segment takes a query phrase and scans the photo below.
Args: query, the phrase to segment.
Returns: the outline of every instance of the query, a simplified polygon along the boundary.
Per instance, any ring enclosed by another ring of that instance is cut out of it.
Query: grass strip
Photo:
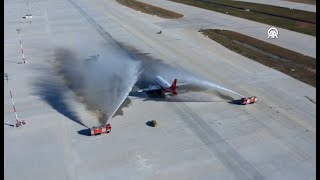
[[[163,18],[170,19],[177,19],[183,17],[183,15],[175,12],[171,11],[155,6],[144,3],[139,1],[133,0],[115,0],[119,3],[130,8],[152,15],[155,15]]]
[[[287,1],[294,2],[307,4],[316,5],[316,0],[284,0]]]
[[[310,85],[316,87],[316,59],[281,47],[272,44],[235,32],[227,30],[213,29],[207,29],[198,31],[206,36],[222,45],[231,50],[260,63],[266,66],[273,68],[294,78]]]
[[[305,11],[274,6],[254,3],[244,2],[239,1],[221,0],[169,0],[171,1],[193,6],[222,13],[228,12],[228,15],[236,16],[242,18],[278,27],[310,35],[316,36],[316,13],[312,12]]]

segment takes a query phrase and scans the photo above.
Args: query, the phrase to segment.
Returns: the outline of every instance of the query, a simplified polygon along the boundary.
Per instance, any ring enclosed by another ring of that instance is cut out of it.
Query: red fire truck
[[[257,102],[257,97],[256,96],[252,96],[247,98],[245,97],[241,98],[241,103],[242,105],[251,104]]]
[[[90,129],[91,131],[91,136],[94,136],[106,133],[110,133],[111,131],[111,125],[109,124],[104,125],[106,126],[102,125],[98,127],[94,127]]]

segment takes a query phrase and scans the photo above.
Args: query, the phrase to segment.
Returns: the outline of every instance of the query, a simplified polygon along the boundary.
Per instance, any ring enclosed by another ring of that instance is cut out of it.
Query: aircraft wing
[[[143,89],[138,90],[138,92],[145,92],[157,90],[163,89],[158,85],[152,85],[148,87]]]

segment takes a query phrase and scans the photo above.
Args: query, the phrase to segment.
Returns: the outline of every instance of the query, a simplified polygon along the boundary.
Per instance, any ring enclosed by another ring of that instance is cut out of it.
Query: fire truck
[[[24,120],[20,121],[16,121],[18,122],[14,125],[17,127],[19,127],[26,124]]]
[[[98,127],[93,127],[89,130],[91,130],[91,136],[94,136],[106,133],[110,133],[112,128],[111,129],[111,125],[109,124],[104,125],[106,126],[102,125]]]
[[[241,98],[241,103],[242,105],[251,104],[257,102],[257,97],[256,96],[252,96],[250,97],[245,97]]]

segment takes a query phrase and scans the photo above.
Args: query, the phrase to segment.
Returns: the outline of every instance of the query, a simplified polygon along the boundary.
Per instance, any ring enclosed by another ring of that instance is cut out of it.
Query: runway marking
[[[315,101],[309,97],[307,96],[303,96],[305,97],[310,101],[315,104],[316,104],[316,101]]]
[[[183,121],[189,125],[188,127],[192,129],[193,131],[199,138],[216,156],[225,166],[230,172],[232,172],[235,178],[248,179],[257,179],[261,180],[265,179],[263,175],[249,162],[245,159],[229,144],[213,129],[199,116],[195,113],[184,103],[172,103],[175,106],[174,110],[182,117]]]
[[[112,36],[107,32],[91,17],[79,6],[73,1],[72,0],[68,0],[80,13],[84,17],[92,24],[99,33],[102,36],[107,40],[113,40],[115,42],[112,38]]]

